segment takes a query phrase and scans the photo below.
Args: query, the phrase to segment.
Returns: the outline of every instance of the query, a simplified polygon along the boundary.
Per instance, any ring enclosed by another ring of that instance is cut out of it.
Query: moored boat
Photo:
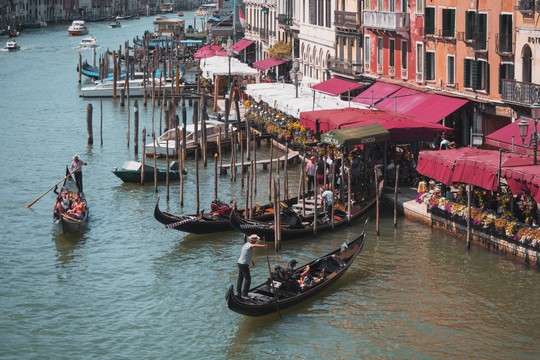
[[[152,90],[152,80],[146,81],[142,79],[136,79],[134,80],[129,80],[127,83],[123,80],[115,82],[113,81],[104,81],[98,82],[94,85],[81,88],[81,97],[112,97],[116,89],[116,97],[120,97],[123,89],[126,97],[128,93],[128,87],[130,97],[140,97],[144,96],[144,93],[150,94]],[[163,89],[167,88],[172,90],[174,84],[165,81],[161,82],[157,78],[155,86]]]
[[[16,51],[20,50],[20,45],[14,40],[8,40],[5,45],[4,50],[7,51]]]
[[[66,166],[66,178],[58,196],[62,199],[57,199],[57,201],[65,201],[65,208],[61,211],[58,210],[56,204],[53,218],[55,224],[62,233],[71,233],[80,232],[86,229],[89,217],[89,211],[84,193],[80,193],[75,180],[70,173],[68,168]],[[80,213],[71,212],[68,208],[72,206],[71,202],[78,198],[82,202],[84,210]]]
[[[142,162],[132,161],[126,161],[123,165],[121,169],[115,168],[112,172],[124,182],[129,183],[140,183],[143,166]],[[157,181],[165,181],[167,176],[167,170],[162,168],[156,168],[155,174],[154,173],[154,167],[146,164],[144,166],[144,182],[153,183],[155,175],[157,175]],[[169,180],[178,180],[180,177],[180,173],[178,170],[178,162],[172,162],[169,168]],[[184,170],[184,175],[188,173]]]
[[[250,289],[246,298],[234,294],[234,288],[232,284],[226,294],[226,300],[229,309],[243,315],[256,317],[266,315],[290,307],[315,296],[335,283],[349,268],[364,246],[366,235],[364,230],[356,239],[327,254],[312,261],[296,269],[294,274],[301,274],[306,270],[312,280],[310,284],[302,287],[294,277],[285,279],[273,276],[263,283]]]
[[[147,144],[145,149],[146,155],[151,156],[155,154],[159,156],[165,156],[168,150],[169,156],[176,156],[175,141],[176,133],[176,129],[173,128],[168,130],[156,139],[155,144],[151,143]],[[225,139],[226,133],[226,129],[229,125],[221,121],[207,120],[206,123],[206,137],[208,142],[216,142],[218,137],[221,135],[221,140]],[[186,124],[186,151],[191,152],[197,147],[195,132],[195,124]],[[183,127],[178,127],[178,147],[180,150],[182,143],[182,137]],[[202,126],[199,124],[197,131],[197,138],[202,140]],[[231,129],[228,129],[227,133],[231,134]]]
[[[86,26],[85,21],[79,20],[74,20],[68,30],[68,32],[70,36],[80,36],[88,34],[89,32],[88,28]]]
[[[346,212],[340,210],[334,209],[334,220],[333,225],[329,216],[326,212],[319,213],[317,219],[317,232],[322,232],[346,225],[351,221],[359,218],[375,205],[376,200],[375,196],[371,196],[354,204],[351,208],[350,220],[347,216]],[[311,235],[314,233],[314,215],[304,217],[297,215],[292,209],[281,214],[282,224],[280,228],[282,241],[291,240]],[[251,219],[245,219],[232,212],[230,220],[231,226],[235,229],[245,234],[255,234],[269,241],[275,241],[275,228],[273,222],[264,222]]]

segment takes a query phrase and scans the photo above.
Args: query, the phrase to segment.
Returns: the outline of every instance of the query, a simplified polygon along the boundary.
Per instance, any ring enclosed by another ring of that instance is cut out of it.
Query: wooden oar
[[[278,296],[273,280],[272,275],[268,252],[267,243],[265,237],[263,237],[265,244],[265,249],[267,262],[270,279],[271,285],[272,283],[272,288],[274,296],[276,302],[276,306],[278,311],[279,316],[281,319],[281,312],[280,312]]]
[[[67,175],[59,181],[43,194],[33,201],[27,205],[26,204],[26,208],[30,208],[32,206],[43,197],[48,193],[73,174],[81,167],[77,168],[73,171]]]

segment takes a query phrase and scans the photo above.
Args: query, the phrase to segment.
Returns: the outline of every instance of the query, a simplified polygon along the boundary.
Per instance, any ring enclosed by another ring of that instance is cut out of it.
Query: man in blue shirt
[[[239,273],[237,283],[237,296],[247,298],[250,285],[251,281],[250,270],[249,266],[255,266],[255,262],[252,258],[253,252],[253,247],[265,247],[265,244],[257,244],[257,241],[261,238],[255,234],[249,236],[249,241],[244,244],[242,248],[240,256],[238,260]],[[242,289],[242,284],[244,285]]]

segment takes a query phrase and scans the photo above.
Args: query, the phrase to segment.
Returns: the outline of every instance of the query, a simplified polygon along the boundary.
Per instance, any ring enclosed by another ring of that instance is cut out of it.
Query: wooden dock
[[[299,152],[297,151],[291,151],[287,154],[289,155],[284,155],[279,158],[273,159],[272,160],[273,163],[277,162],[282,165],[285,161],[285,160],[289,161],[294,159],[299,156]],[[269,163],[270,165],[270,159],[264,159],[262,160],[257,160],[256,163],[258,164],[262,164],[264,169],[266,169],[268,165]],[[238,163],[234,164],[235,167],[244,166],[246,167],[251,165],[251,161],[245,161],[242,163]],[[232,166],[229,162],[228,164],[222,164],[221,168],[226,170]]]

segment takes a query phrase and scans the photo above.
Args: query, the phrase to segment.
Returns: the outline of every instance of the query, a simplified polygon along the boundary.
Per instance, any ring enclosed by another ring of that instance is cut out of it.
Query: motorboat
[[[184,13],[182,11],[178,11],[177,16],[180,17],[184,16]]]
[[[68,32],[70,36],[80,36],[85,35],[89,33],[89,31],[85,24],[85,21],[79,20],[74,20],[68,30]]]
[[[206,16],[212,14],[213,11],[218,10],[219,7],[217,3],[207,3],[209,4],[204,4],[199,7],[198,10],[195,11],[195,16]]]
[[[140,79],[136,79],[134,80],[129,80],[126,84],[125,80],[117,81],[115,85],[114,81],[100,81],[91,86],[81,88],[81,97],[112,97],[116,87],[116,96],[120,97],[123,89],[125,91],[123,95],[127,96],[129,87],[129,97],[140,97],[144,96],[144,93],[151,94],[153,83],[152,78],[147,81]],[[155,81],[155,87],[163,89],[173,90],[173,83],[165,80],[161,81],[157,78]]]
[[[108,25],[112,28],[119,28],[121,27],[121,23],[119,17],[118,17]]]
[[[167,131],[157,138],[155,142],[147,144],[145,148],[146,155],[151,156],[155,154],[160,156],[165,156],[168,149],[169,156],[177,156],[175,149],[175,145],[176,129],[172,128]],[[208,142],[212,142],[216,143],[220,133],[222,141],[225,137],[227,132],[231,133],[235,129],[229,128],[229,125],[221,121],[207,120],[206,123],[206,137]],[[192,152],[197,146],[195,132],[195,124],[186,124],[186,152]],[[178,130],[178,148],[180,149],[182,145],[183,127],[179,125]],[[199,124],[197,131],[197,139],[202,139],[202,126]],[[154,152],[154,145],[155,147],[155,153]]]
[[[154,181],[154,177],[155,175],[158,181],[165,181],[167,177],[167,170],[164,168],[155,168],[152,166],[135,161],[126,161],[123,165],[121,169],[115,168],[112,172],[124,182],[129,183],[141,183],[141,176],[143,176],[145,182],[149,183]],[[179,162],[173,161],[169,167],[169,180],[176,180],[180,179],[180,175],[178,163]],[[187,172],[184,168],[183,174],[186,176]],[[142,172],[144,167],[144,173]]]
[[[20,44],[19,46],[15,40],[8,40],[5,45],[4,50],[7,51],[16,51],[20,50]]]
[[[98,47],[96,38],[91,35],[82,39],[79,45],[79,48],[84,49],[89,49]]]

